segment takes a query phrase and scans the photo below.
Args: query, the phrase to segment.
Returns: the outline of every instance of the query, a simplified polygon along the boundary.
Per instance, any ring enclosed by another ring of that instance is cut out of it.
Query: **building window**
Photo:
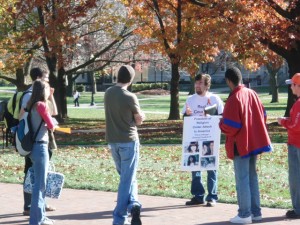
[[[226,70],[226,63],[224,62],[223,61],[220,67],[220,71],[222,72],[225,72]]]

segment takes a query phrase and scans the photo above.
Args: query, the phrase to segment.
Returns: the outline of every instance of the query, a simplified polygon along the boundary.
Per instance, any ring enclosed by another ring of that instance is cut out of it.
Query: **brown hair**
[[[27,104],[26,108],[28,109],[32,108],[35,103],[39,101],[47,102],[46,101],[46,94],[45,90],[47,86],[49,86],[50,85],[46,82],[39,79],[35,80],[37,81],[34,81],[32,90],[32,94]]]
[[[204,82],[205,86],[207,86],[208,89],[210,89],[211,83],[211,76],[208,74],[200,73],[202,74],[197,74],[195,77],[195,81],[202,80],[200,79],[204,78]]]

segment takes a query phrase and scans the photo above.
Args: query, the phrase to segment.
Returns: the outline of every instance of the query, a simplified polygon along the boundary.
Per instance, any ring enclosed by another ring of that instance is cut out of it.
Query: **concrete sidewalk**
[[[142,215],[142,219],[143,225],[223,225],[232,224],[227,221],[237,214],[237,205],[217,203],[217,206],[212,208],[203,206],[186,207],[185,204],[186,199],[169,198],[161,197],[140,195],[140,200],[143,204]],[[50,219],[56,220],[55,225],[112,225],[112,211],[115,205],[116,197],[116,193],[108,192],[80,190],[64,189],[60,199],[47,199],[48,204],[55,206],[57,210],[53,212],[48,212],[47,215]],[[0,224],[15,225],[28,225],[29,216],[22,216],[23,202],[22,185],[14,184],[8,184],[0,183]],[[263,219],[260,223],[266,225],[272,224],[275,225],[293,225],[300,224],[300,220],[286,220],[284,216],[286,211],[282,209],[277,209],[262,208]]]

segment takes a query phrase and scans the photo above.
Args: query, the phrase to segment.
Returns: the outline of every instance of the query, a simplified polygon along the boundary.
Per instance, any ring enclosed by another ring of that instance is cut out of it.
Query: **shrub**
[[[79,92],[83,92],[84,90],[84,85],[78,85],[75,87],[75,91],[76,90]]]
[[[0,81],[0,86],[9,86],[10,84],[11,83],[6,80],[2,79]]]
[[[161,89],[168,90],[169,88],[169,84],[167,83],[141,83],[139,84],[132,84],[132,92],[137,92],[145,90],[157,89]]]

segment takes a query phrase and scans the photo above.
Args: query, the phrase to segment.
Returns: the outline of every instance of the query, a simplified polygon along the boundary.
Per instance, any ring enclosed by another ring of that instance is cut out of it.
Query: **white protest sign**
[[[182,170],[187,171],[198,171],[213,170],[217,170],[219,165],[219,158],[220,138],[221,132],[219,126],[220,116],[192,116],[184,118],[183,132],[182,151],[182,161],[181,166]]]

